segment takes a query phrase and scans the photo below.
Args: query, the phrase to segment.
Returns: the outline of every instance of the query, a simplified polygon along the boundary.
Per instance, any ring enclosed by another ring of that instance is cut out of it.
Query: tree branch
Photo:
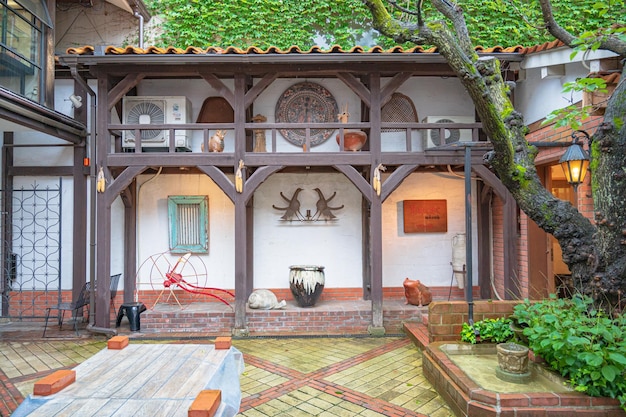
[[[555,20],[552,7],[551,0],[540,0],[543,19],[549,32],[555,37],[570,47],[575,47],[574,42],[577,38],[568,31],[559,25]],[[600,41],[599,49],[607,50],[617,54],[624,58],[626,57],[626,43],[613,36],[604,36]]]

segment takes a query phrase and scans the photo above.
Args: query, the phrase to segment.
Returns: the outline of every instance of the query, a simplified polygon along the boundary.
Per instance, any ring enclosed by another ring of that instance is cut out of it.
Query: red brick
[[[76,381],[76,372],[73,370],[59,370],[36,382],[34,386],[34,395],[48,396],[57,392]]]
[[[129,337],[125,336],[115,336],[108,340],[107,345],[108,349],[115,350],[119,350],[125,348],[129,343]]]
[[[202,390],[193,402],[188,410],[188,417],[213,417],[220,405],[221,401],[221,390]]]
[[[229,349],[232,345],[232,338],[230,337],[217,337],[215,340],[215,349]]]

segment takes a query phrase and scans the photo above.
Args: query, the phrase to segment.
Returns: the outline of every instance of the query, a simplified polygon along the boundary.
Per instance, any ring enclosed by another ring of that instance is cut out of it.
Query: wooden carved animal
[[[209,151],[210,152],[222,152],[224,149],[224,139],[226,132],[227,131],[222,130],[218,130],[214,135],[210,137],[208,145]]]
[[[294,216],[296,219],[303,220],[304,218],[300,211],[300,203],[298,199],[298,195],[302,190],[302,188],[297,188],[291,198],[287,198],[281,191],[280,194],[283,199],[289,203],[287,207],[279,207],[272,205],[273,208],[279,210],[285,210],[285,212],[281,219],[286,220],[293,220]]]
[[[337,217],[332,213],[332,210],[336,210],[343,209],[344,205],[337,207],[331,207],[327,204],[336,196],[336,192],[330,197],[327,200],[319,188],[314,189],[317,193],[319,198],[316,204],[316,212],[313,217],[319,219],[332,220]]]
[[[430,290],[423,284],[418,280],[411,280],[408,278],[406,278],[403,284],[405,292],[406,304],[410,304],[420,306],[428,305],[432,300],[432,294]]]
[[[348,104],[344,104],[346,105],[341,109],[341,113],[340,113],[337,115],[339,122],[344,124],[348,123],[349,117],[350,115],[348,111]]]

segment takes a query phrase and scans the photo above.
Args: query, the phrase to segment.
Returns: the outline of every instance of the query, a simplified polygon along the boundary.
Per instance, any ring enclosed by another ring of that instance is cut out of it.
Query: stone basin
[[[427,379],[444,399],[458,417],[490,417],[515,416],[534,417],[559,416],[612,417],[626,417],[626,413],[615,399],[588,396],[564,387],[560,379],[554,379],[533,363],[533,369],[549,380],[545,386],[531,382],[529,385],[504,382],[496,377],[495,372],[497,361],[495,354],[495,345],[471,345],[463,343],[443,342],[433,342],[424,348],[422,361],[424,374]],[[493,368],[488,372],[476,364],[482,360],[487,362],[485,366]],[[476,365],[474,370],[467,368],[462,362],[468,360],[472,365]],[[493,363],[489,363],[491,356],[493,354]]]

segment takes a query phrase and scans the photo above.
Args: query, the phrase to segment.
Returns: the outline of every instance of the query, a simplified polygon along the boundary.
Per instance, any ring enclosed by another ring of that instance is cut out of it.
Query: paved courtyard
[[[262,338],[234,339],[232,344],[244,354],[245,370],[241,376],[242,402],[239,415],[248,417],[281,416],[419,416],[446,417],[453,416],[451,411],[422,375],[421,353],[409,338],[399,336],[378,338],[364,337],[338,337]],[[36,380],[56,370],[72,368],[106,346],[106,339],[102,336],[93,336],[64,340],[12,337],[13,333],[4,333],[0,331],[0,389],[1,395],[0,416],[8,416],[31,391]],[[212,343],[211,339],[139,340],[135,337],[131,343]]]

